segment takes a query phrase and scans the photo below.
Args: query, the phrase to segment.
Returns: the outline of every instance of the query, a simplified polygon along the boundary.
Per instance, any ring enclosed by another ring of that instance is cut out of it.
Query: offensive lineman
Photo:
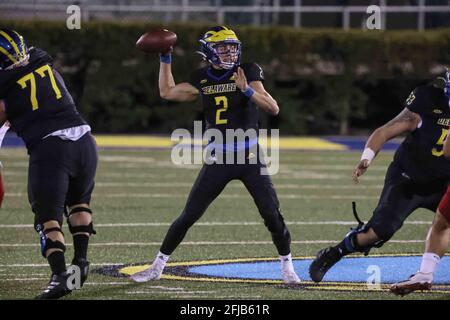
[[[89,238],[94,232],[89,204],[94,186],[94,180],[97,163],[97,150],[95,142],[90,133],[91,128],[79,114],[72,98],[58,72],[52,68],[53,59],[46,52],[37,48],[28,48],[23,37],[17,31],[2,29],[0,33],[0,123],[8,121],[15,132],[24,140],[29,154],[28,193],[30,205],[35,215],[35,228],[40,237],[42,255],[48,260],[52,274],[48,286],[36,299],[56,299],[68,294],[72,291],[67,282],[70,275],[66,272],[65,258],[64,253],[66,249],[64,237],[61,227],[63,222],[63,215],[68,208],[67,223],[73,236],[74,254],[72,265],[80,267],[81,285],[87,279],[89,267],[87,253]]]
[[[443,145],[447,135],[450,121],[449,94],[445,89],[446,82],[441,78],[433,83],[417,87],[410,95],[406,102],[404,110],[395,118],[383,126],[375,130],[368,140],[360,162],[353,172],[353,179],[356,184],[360,176],[364,174],[369,167],[370,163],[381,149],[385,142],[404,133],[409,133],[396,152],[394,158],[387,171],[385,179],[385,184],[377,207],[368,223],[358,228],[352,229],[339,244],[319,251],[315,259],[310,266],[309,272],[313,281],[320,282],[330,268],[346,255],[356,252],[368,254],[372,247],[380,247],[392,237],[401,227],[410,214],[418,208],[425,208],[435,212],[450,182],[450,161],[444,157]]]
[[[444,196],[439,204],[436,214],[427,236],[425,244],[425,249],[419,271],[407,280],[392,285],[390,289],[394,294],[405,295],[417,290],[429,290],[432,286],[434,273],[441,259],[447,251],[450,239],[450,187],[448,187]],[[450,108],[450,72],[448,70],[444,79],[445,85],[445,91],[449,101],[448,107]],[[448,134],[444,144],[443,153],[446,158],[450,160],[450,140]]]

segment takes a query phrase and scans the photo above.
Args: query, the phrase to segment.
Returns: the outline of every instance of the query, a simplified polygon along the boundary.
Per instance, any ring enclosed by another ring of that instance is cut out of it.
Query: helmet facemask
[[[204,49],[200,53],[204,58],[206,60],[212,64],[224,69],[230,69],[240,64],[241,46],[241,42],[233,40],[214,43],[209,43],[205,41],[200,40]]]

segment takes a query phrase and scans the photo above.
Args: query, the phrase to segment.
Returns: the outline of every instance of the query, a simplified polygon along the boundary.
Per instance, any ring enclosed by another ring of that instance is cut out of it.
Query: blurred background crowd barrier
[[[223,23],[235,29],[243,44],[243,61],[253,61],[259,63],[265,71],[266,80],[265,85],[279,103],[281,111],[278,117],[261,116],[261,126],[267,128],[279,128],[282,135],[363,135],[396,115],[403,107],[403,102],[414,87],[432,80],[443,73],[444,66],[450,64],[450,1],[328,1],[284,0],[262,1],[193,0],[149,1],[132,0],[100,1],[16,1],[2,0],[0,4],[0,27],[15,29],[24,35],[30,45],[45,48],[55,59],[55,66],[61,72],[81,111],[98,133],[168,133],[179,127],[192,128],[194,120],[202,119],[200,103],[174,103],[161,100],[158,91],[159,56],[145,54],[135,49],[135,43],[141,34],[154,28],[166,28],[178,33],[178,42],[174,52],[173,69],[176,82],[188,81],[192,70],[202,65],[200,57],[196,52],[199,38],[210,26]],[[365,30],[366,9],[369,4],[381,5],[383,30]],[[67,8],[71,4],[80,5],[82,17],[81,30],[68,30],[66,26]]]

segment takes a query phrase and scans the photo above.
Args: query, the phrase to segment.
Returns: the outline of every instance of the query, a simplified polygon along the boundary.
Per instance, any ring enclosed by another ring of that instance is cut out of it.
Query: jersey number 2
[[[214,98],[217,106],[222,106],[221,108],[217,109],[216,114],[216,124],[227,124],[227,119],[225,119],[221,118],[221,113],[222,113],[226,111],[228,107],[228,100],[226,96],[219,96]]]
[[[39,107],[36,95],[36,80],[34,72],[38,74],[42,78],[46,77],[45,72],[48,72],[49,79],[56,96],[56,99],[60,99],[62,96],[60,90],[57,85],[55,79],[54,75],[49,65],[45,65],[24,76],[16,82],[22,87],[20,88],[25,89],[27,86],[27,82],[30,81],[30,99],[33,111],[38,109]]]
[[[442,129],[442,133],[439,139],[436,144],[436,146],[443,146],[446,138],[448,134],[449,130],[445,129]],[[432,149],[432,155],[438,157],[442,156],[444,153],[444,151],[443,150],[439,151],[436,147]]]

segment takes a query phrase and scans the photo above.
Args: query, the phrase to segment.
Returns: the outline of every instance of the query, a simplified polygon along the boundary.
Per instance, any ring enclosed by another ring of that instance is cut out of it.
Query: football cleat
[[[427,291],[431,289],[432,285],[433,277],[433,273],[425,273],[417,272],[416,274],[412,275],[409,279],[402,282],[394,283],[396,284],[391,285],[390,290],[394,294],[402,296],[406,295],[415,291]]]
[[[315,282],[320,282],[323,278],[328,270],[342,258],[342,256],[338,248],[333,247],[329,247],[319,251],[316,257],[309,267],[309,272],[311,279]]]
[[[152,264],[152,266],[140,272],[134,274],[129,277],[134,281],[139,283],[154,280],[159,280],[161,277],[163,270],[163,266],[162,268],[157,266],[154,265],[156,264]]]
[[[58,299],[62,297],[71,293],[73,291],[68,288],[67,282],[70,275],[65,272],[61,274],[53,274],[45,290],[39,295],[34,298],[40,300],[45,300]]]
[[[284,283],[289,284],[297,284],[301,283],[301,280],[295,272],[296,271],[290,270],[282,270],[282,276]]]
[[[87,280],[89,272],[89,268],[90,262],[85,259],[79,259],[75,260],[72,260],[72,265],[78,266],[80,269],[80,280],[81,288],[86,280]]]

